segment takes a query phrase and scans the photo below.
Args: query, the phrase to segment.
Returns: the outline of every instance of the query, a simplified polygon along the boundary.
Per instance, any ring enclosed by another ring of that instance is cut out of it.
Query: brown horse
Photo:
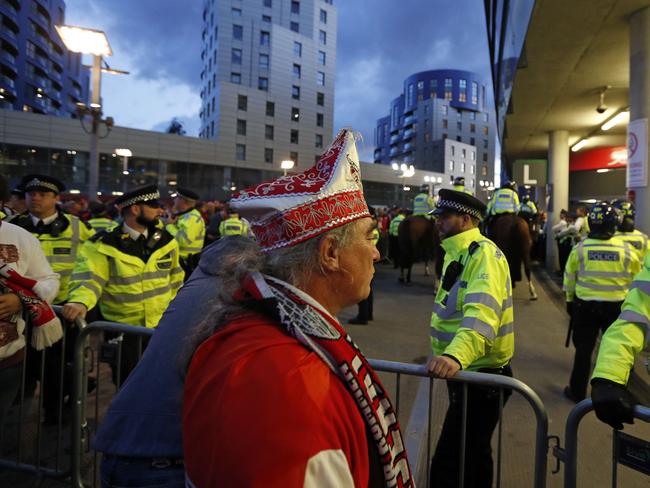
[[[514,288],[516,281],[521,281],[521,265],[523,261],[525,274],[528,282],[528,287],[531,300],[537,300],[537,295],[530,276],[531,262],[530,252],[532,245],[532,240],[528,224],[523,218],[514,214],[502,214],[491,221],[488,227],[488,237],[504,252],[510,269],[511,279]]]
[[[429,260],[435,260],[436,251],[439,247],[439,238],[434,226],[433,221],[421,216],[410,216],[403,220],[398,227],[398,235],[400,274],[399,281],[406,284],[411,284],[411,272],[413,264],[419,260],[423,260],[425,264],[425,276],[429,276]],[[434,276],[434,285],[436,285],[436,276]]]

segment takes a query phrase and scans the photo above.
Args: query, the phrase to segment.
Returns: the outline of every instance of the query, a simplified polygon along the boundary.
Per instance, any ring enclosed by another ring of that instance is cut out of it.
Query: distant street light
[[[128,165],[128,158],[132,156],[132,152],[130,149],[124,148],[117,148],[114,153],[118,156],[122,157],[123,161],[123,168],[122,172],[124,176],[129,174]]]
[[[287,171],[293,168],[295,164],[296,163],[292,160],[283,160],[280,166],[282,170],[283,168],[284,174],[285,177],[287,175]]]
[[[109,131],[114,123],[111,117],[102,120],[101,89],[101,73],[103,69],[102,64],[103,57],[112,55],[112,51],[106,35],[103,31],[67,25],[55,26],[68,51],[84,54],[89,54],[93,56],[93,63],[91,75],[92,83],[91,102],[89,107],[78,103],[77,108],[83,127],[83,119],[85,115],[90,115],[92,119],[92,127],[90,131],[90,146],[88,191],[90,199],[95,199],[97,195],[99,179],[98,127],[103,122]],[[114,73],[120,70],[109,70]]]

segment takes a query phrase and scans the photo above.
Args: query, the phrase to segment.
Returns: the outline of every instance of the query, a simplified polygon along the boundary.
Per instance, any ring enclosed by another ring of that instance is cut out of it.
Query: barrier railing
[[[573,488],[577,487],[577,474],[578,430],[580,422],[593,408],[592,399],[585,399],[576,405],[568,416],[565,428],[565,448],[554,448],[553,453],[559,462],[564,462],[564,488]],[[645,473],[650,474],[647,470],[650,468],[650,443],[630,436],[614,429],[613,434],[613,452],[612,487],[617,487],[617,465],[621,463]],[[637,440],[637,454],[631,459],[627,459],[619,448],[623,441],[629,445]],[[650,408],[642,406],[636,406],[633,413],[635,418],[650,423]],[[634,466],[634,461],[645,462],[645,472],[642,466]]]
[[[61,340],[55,344],[56,351],[47,348],[42,351],[36,351],[25,345],[25,357],[22,362],[20,386],[14,403],[0,428],[0,469],[18,471],[32,474],[38,477],[66,478],[70,473],[69,453],[65,444],[67,437],[65,433],[69,420],[64,400],[69,394],[70,403],[77,395],[72,391],[66,391],[66,371],[72,372],[72,368],[66,366],[66,349],[73,329],[62,319],[64,334]],[[75,321],[75,327],[82,332],[88,325],[82,317]],[[84,349],[82,348],[80,356],[80,364],[85,372]],[[60,307],[54,305],[55,313],[60,314]],[[47,400],[47,411],[43,402]],[[11,440],[15,437],[15,445]]]

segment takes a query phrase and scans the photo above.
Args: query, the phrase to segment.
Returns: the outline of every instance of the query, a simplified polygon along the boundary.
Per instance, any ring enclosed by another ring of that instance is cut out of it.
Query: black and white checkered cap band
[[[25,186],[25,190],[28,191],[32,188],[39,187],[48,189],[56,193],[59,193],[60,189],[56,184],[38,179],[39,178],[35,178],[27,182]]]
[[[123,208],[133,205],[137,203],[160,199],[160,195],[158,191],[135,196],[123,202],[119,203],[119,206]]]
[[[462,213],[465,213],[482,220],[482,212],[479,210],[462,204],[455,201],[439,199],[436,205],[437,208],[447,209]]]

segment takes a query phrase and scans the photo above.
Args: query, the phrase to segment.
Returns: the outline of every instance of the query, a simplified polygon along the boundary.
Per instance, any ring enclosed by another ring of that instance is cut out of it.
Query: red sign
[[[578,171],[621,168],[626,167],[627,163],[627,146],[616,146],[614,147],[601,147],[573,152],[571,152],[569,165],[570,171]]]

